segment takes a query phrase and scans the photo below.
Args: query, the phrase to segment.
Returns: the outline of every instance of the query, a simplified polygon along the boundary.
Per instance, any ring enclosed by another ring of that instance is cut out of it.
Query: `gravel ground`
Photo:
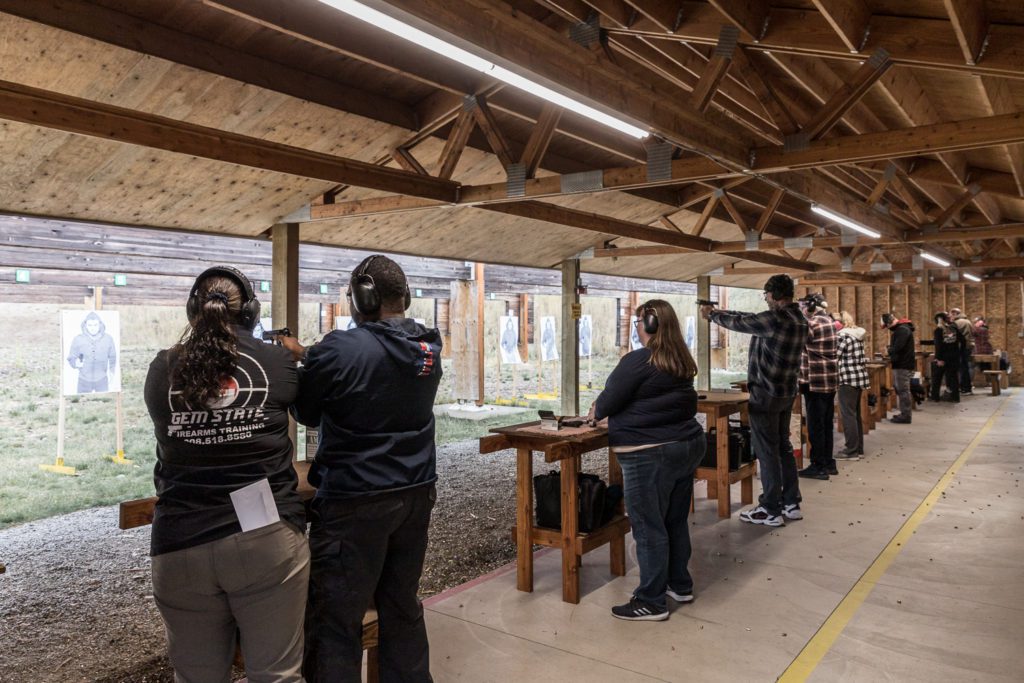
[[[117,528],[117,507],[103,507],[25,524],[0,531],[0,561],[7,564],[7,574],[0,574],[0,682],[97,681],[104,683],[153,683],[173,680],[166,656],[162,624],[153,601],[148,552],[149,527],[123,531]],[[426,597],[479,576],[513,560],[516,553],[509,532],[514,520],[515,459],[511,451],[480,456],[475,439],[446,445],[438,449],[438,501],[434,511],[421,593]],[[605,476],[600,452],[586,456],[583,469]],[[539,474],[550,468],[536,455],[534,469]]]

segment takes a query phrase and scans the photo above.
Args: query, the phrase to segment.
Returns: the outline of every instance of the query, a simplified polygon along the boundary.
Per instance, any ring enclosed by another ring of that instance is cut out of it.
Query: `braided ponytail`
[[[190,322],[190,326],[177,346],[177,361],[172,371],[172,384],[181,387],[183,401],[192,409],[203,409],[221,396],[221,379],[231,375],[238,365],[237,335],[232,325],[239,323],[242,301],[240,288],[231,278],[215,275],[203,281],[199,287],[198,294],[200,305],[198,313]]]

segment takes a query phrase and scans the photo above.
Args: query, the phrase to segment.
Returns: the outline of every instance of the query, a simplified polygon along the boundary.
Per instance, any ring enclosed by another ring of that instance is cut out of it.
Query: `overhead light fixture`
[[[965,278],[974,282],[981,282],[981,278],[972,274],[968,273],[963,274]]]
[[[822,207],[816,204],[811,204],[811,211],[834,222],[866,235],[872,238],[877,238],[882,237],[880,233],[859,224],[851,220],[828,209]]]
[[[488,60],[354,0],[318,0],[322,3],[442,56],[592,120],[638,139],[648,137],[647,131],[569,97],[498,65]]]
[[[952,264],[950,262],[926,252],[921,252],[921,256],[925,259],[937,264],[942,267],[948,267]]]

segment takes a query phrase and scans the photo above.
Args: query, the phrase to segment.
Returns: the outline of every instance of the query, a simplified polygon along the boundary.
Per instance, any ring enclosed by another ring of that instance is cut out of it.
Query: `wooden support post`
[[[534,522],[533,499],[532,451],[527,447],[519,446],[517,450],[517,476],[516,521],[517,569],[517,587],[519,591],[533,592],[533,564],[532,531]]]
[[[299,337],[299,224],[295,223],[273,225],[271,230],[272,248],[272,293],[271,304],[272,324],[275,329],[287,327],[293,336]],[[289,434],[292,444],[292,459],[296,458],[298,452],[297,439],[297,423],[289,417]]]
[[[485,286],[485,273],[484,264],[477,261],[474,265],[474,277],[476,284],[476,309],[477,313],[476,328],[477,347],[478,351],[477,362],[478,373],[477,380],[477,395],[476,406],[483,406],[485,401],[484,393],[485,385],[484,381],[485,375],[485,367],[484,363],[485,357],[485,348],[484,329],[485,325],[484,304],[486,295]]]
[[[562,262],[562,296],[561,321],[562,331],[560,348],[561,368],[561,415],[579,415],[579,390],[578,321],[581,315],[581,308],[576,288],[580,273],[580,263],[578,259],[571,259]]]
[[[698,390],[709,391],[711,386],[710,377],[710,322],[697,315],[697,348],[695,353],[698,371],[696,380]],[[710,300],[710,277],[705,275],[697,277],[697,299]]]
[[[528,363],[529,358],[529,341],[528,337],[529,325],[529,294],[519,294],[519,324],[518,345],[521,359],[524,363]]]

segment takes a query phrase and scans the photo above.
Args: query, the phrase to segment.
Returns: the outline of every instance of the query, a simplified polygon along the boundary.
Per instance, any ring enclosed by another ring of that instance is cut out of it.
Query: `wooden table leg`
[[[560,460],[561,508],[561,517],[563,601],[575,604],[579,604],[579,564],[576,549],[576,539],[578,528],[578,474],[581,463],[580,455],[574,455]]]
[[[862,426],[862,432],[866,435],[871,430],[873,426],[871,422],[870,409],[867,398],[869,390],[861,389],[860,398],[860,414]]]
[[[533,541],[532,537],[533,525],[533,499],[532,450],[526,447],[517,447],[517,458],[516,534],[517,556],[517,589],[527,592],[533,592]]]
[[[610,557],[610,572],[616,576],[624,576],[626,572],[625,549],[624,535],[616,534],[609,543]],[[614,452],[609,448],[609,458],[608,475],[609,485],[622,485],[623,479],[620,465]],[[624,505],[622,501],[617,504],[616,514],[622,514]]]
[[[717,468],[717,489],[718,511],[720,519],[729,517],[731,512],[730,503],[729,466],[729,446],[728,415],[720,415],[716,421],[716,429],[717,435],[716,446]]]
[[[753,472],[741,480],[741,502],[746,505],[753,503]]]

